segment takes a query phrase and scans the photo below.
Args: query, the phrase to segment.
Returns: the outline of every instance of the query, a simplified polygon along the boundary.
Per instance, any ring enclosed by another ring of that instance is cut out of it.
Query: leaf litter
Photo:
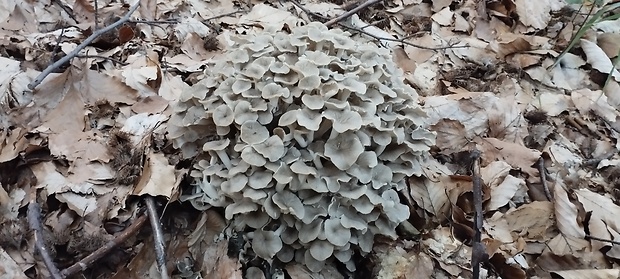
[[[410,208],[411,216],[398,239],[380,239],[369,257],[358,262],[358,272],[368,272],[377,278],[467,278],[472,276],[473,203],[469,164],[464,152],[480,149],[484,208],[482,239],[489,258],[481,267],[485,278],[618,278],[620,227],[617,223],[620,174],[618,151],[620,147],[619,94],[617,67],[618,20],[599,21],[576,45],[577,51],[559,56],[586,18],[574,11],[580,7],[560,0],[530,1],[383,1],[342,22],[354,26],[370,23],[367,32],[387,39],[378,42],[392,49],[407,82],[419,92],[429,119],[425,124],[438,134],[432,159],[422,168],[427,178],[410,178],[408,190],[400,193]],[[241,278],[251,261],[240,261],[228,252],[244,250],[243,236],[230,236],[220,212],[213,209],[199,213],[179,200],[183,193],[183,178],[191,164],[182,160],[164,138],[169,102],[178,99],[181,91],[200,79],[230,44],[230,34],[261,28],[294,28],[300,21],[334,17],[363,1],[308,0],[301,4],[311,15],[293,3],[277,1],[144,1],[129,22],[97,40],[31,92],[27,86],[47,65],[70,52],[91,32],[125,13],[128,8],[119,2],[100,3],[97,24],[92,1],[60,2],[56,5],[2,0],[0,12],[0,72],[0,252],[2,273],[13,278],[34,278],[50,276],[34,250],[34,241],[23,218],[32,192],[43,207],[44,238],[61,269],[103,245],[130,224],[139,213],[141,195],[158,196],[163,203],[169,268],[179,278]],[[157,278],[152,239],[143,232],[113,251],[103,267],[91,266],[85,277]],[[290,278],[344,278],[333,266],[318,274],[312,274],[301,265],[292,264],[282,268]]]

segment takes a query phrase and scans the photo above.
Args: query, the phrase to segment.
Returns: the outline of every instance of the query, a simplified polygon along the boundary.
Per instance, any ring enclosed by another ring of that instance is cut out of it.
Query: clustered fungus
[[[405,177],[422,175],[421,164],[435,140],[434,134],[423,128],[425,114],[418,104],[416,91],[402,82],[402,72],[391,60],[390,51],[362,38],[353,39],[350,33],[335,29],[329,29],[318,22],[294,28],[290,34],[284,31],[233,36],[234,44],[222,59],[204,73],[206,77],[182,93],[170,119],[168,136],[185,157],[197,157],[191,176],[195,186],[194,193],[188,198],[196,208],[225,207],[225,218],[232,220],[234,229],[250,231],[252,249],[256,255],[268,260],[276,257],[283,262],[300,261],[313,271],[320,271],[326,262],[337,260],[353,270],[352,254],[354,250],[366,255],[372,250],[374,236],[378,234],[395,237],[395,227],[410,216],[408,208],[400,202],[397,192],[405,187]]]

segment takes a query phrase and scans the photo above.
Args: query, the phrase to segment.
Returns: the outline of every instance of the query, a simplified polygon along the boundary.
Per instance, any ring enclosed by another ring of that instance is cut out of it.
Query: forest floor
[[[274,267],[258,260],[236,258],[244,240],[231,237],[211,242],[227,228],[221,209],[198,210],[180,201],[188,185],[183,179],[192,167],[166,139],[166,122],[171,114],[170,104],[179,99],[180,93],[201,78],[203,72],[227,51],[229,35],[269,27],[294,28],[293,22],[327,21],[361,5],[366,1],[320,0],[290,1],[142,0],[128,20],[95,38],[75,55],[71,53],[92,34],[122,19],[136,2],[76,0],[32,1],[0,0],[0,262],[0,278],[48,278],[53,275],[36,245],[45,246],[52,265],[68,278],[164,278],[158,269],[155,239],[143,211],[153,203],[160,213],[166,252],[165,265],[172,278],[411,278],[471,278],[481,261],[479,278],[619,278],[620,244],[620,155],[620,73],[616,69],[620,47],[620,23],[618,1],[600,1],[569,4],[562,0],[513,0],[491,1],[467,0],[380,0],[331,26],[361,35],[392,51],[396,64],[405,72],[405,82],[416,89],[428,118],[425,126],[438,135],[428,166],[424,166],[425,178],[410,178],[407,191],[400,193],[411,214],[398,239],[377,238],[371,255],[356,259],[357,271],[349,274],[339,265],[327,266],[322,273],[311,274],[300,262]],[[475,226],[475,195],[482,195],[482,224]],[[482,178],[482,192],[477,192],[473,177]],[[108,244],[117,245],[108,251],[97,250]],[[88,256],[100,258],[94,263],[82,259]],[[48,68],[53,72],[40,76]]]

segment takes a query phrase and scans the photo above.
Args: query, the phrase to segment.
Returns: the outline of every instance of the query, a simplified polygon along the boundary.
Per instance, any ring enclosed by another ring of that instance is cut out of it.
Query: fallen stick
[[[32,229],[34,233],[35,247],[43,259],[44,263],[51,275],[51,278],[55,279],[59,279],[66,278],[61,275],[59,270],[56,266],[44,242],[42,234],[42,228],[40,220],[41,209],[35,198],[31,198],[29,205],[28,204],[27,216],[30,228]]]
[[[358,12],[367,7],[375,4],[383,0],[368,0],[368,1],[349,11],[344,13],[341,15],[333,19],[326,22],[325,23],[326,26],[329,27],[339,22],[344,19],[345,19]]]
[[[474,212],[474,220],[473,224],[475,233],[472,245],[472,260],[471,264],[473,269],[473,279],[480,279],[480,273],[481,263],[488,261],[489,256],[486,252],[485,246],[481,241],[481,233],[483,225],[483,219],[482,196],[483,196],[482,181],[480,173],[480,160],[481,152],[475,148],[471,153],[472,165],[473,194]]]
[[[547,183],[545,166],[544,163],[544,158],[541,156],[537,162],[537,168],[539,172],[541,183],[542,186],[546,197],[549,201],[553,201],[553,198],[551,194]]]
[[[147,214],[143,214],[134,221],[134,222],[112,240],[78,262],[68,267],[61,272],[62,278],[69,277],[92,266],[93,263],[107,254],[111,250],[124,242],[129,238],[139,231],[139,230],[146,222],[147,218]]]
[[[87,38],[71,52],[48,67],[37,76],[32,82],[28,84],[28,88],[32,90],[36,88],[47,76],[62,65],[70,61],[70,60],[78,55],[80,51],[90,44],[97,38],[109,31],[128,21],[131,15],[140,5],[140,1],[138,1],[130,8],[126,15],[117,21],[110,25],[97,31],[92,34]]]
[[[155,207],[155,202],[153,197],[147,195],[146,200],[147,211],[151,225],[153,233],[155,250],[156,254],[156,260],[162,279],[168,279],[169,277],[166,265],[165,250],[165,246],[164,242],[163,231],[161,227],[159,216]]]

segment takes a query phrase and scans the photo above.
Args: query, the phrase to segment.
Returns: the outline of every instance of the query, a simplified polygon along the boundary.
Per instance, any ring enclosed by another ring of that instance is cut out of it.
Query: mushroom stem
[[[376,155],[378,156],[382,154],[386,148],[388,146],[384,145],[378,145],[376,149],[375,150]]]
[[[333,139],[337,137],[340,133],[338,132],[334,129],[332,129],[330,134],[329,139]]]
[[[217,155],[228,170],[232,169],[232,164],[229,157],[224,150],[217,150],[216,153]]]
[[[308,144],[301,134],[302,133],[296,132],[298,131],[293,131],[293,137],[298,143],[301,148],[305,148],[309,145]]]
[[[314,131],[310,130],[308,133],[307,138],[307,142],[313,142],[314,138]]]
[[[316,168],[318,169],[322,169],[323,167],[322,163],[319,156],[315,156],[315,158],[313,158],[313,163],[314,163]]]

